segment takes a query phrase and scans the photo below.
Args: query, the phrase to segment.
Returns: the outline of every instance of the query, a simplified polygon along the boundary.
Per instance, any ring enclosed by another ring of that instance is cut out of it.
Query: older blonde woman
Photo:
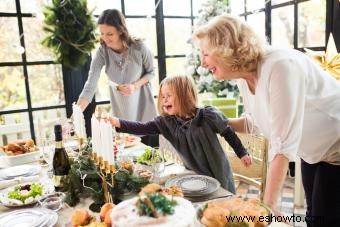
[[[237,79],[240,91],[244,101],[246,116],[236,119],[230,119],[230,124],[238,131],[243,131],[250,128],[255,128],[262,132],[268,139],[270,144],[269,153],[269,168],[264,198],[264,202],[278,214],[277,207],[277,201],[285,179],[289,161],[294,161],[297,154],[301,159],[303,183],[306,194],[307,206],[307,220],[308,226],[340,226],[340,195],[338,191],[340,187],[340,84],[302,53],[292,49],[275,49],[265,44],[246,23],[235,17],[228,15],[221,15],[195,30],[193,36],[202,51],[202,65],[211,71],[216,80],[228,80]],[[315,222],[314,216],[321,216],[323,222]]]

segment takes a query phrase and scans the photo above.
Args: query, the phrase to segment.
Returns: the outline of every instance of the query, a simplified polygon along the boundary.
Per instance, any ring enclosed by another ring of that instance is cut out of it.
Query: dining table
[[[76,206],[72,207],[67,204],[68,203],[63,203],[61,209],[57,211],[58,218],[54,226],[59,227],[71,227],[71,216],[73,212],[77,209],[85,209],[89,211],[90,215],[96,217],[99,221],[99,213],[97,213],[90,211],[89,207],[93,200],[89,197],[87,198],[80,198],[80,199]],[[165,165],[164,171],[162,172],[157,180],[157,183],[164,187],[171,179],[177,178],[183,176],[196,176],[196,173],[192,171],[187,169],[180,163],[168,161]],[[207,202],[212,200],[234,196],[235,195],[218,185],[218,189],[206,196],[194,197],[184,197],[192,202],[195,208],[198,208]],[[41,166],[41,170],[38,174],[34,176],[37,181],[37,179],[44,185],[53,185],[52,179],[51,166],[49,165],[41,165],[40,160],[26,164],[31,165]],[[128,147],[124,149],[124,154],[133,157],[139,156],[144,152],[146,145],[140,142],[139,142],[132,146]],[[20,207],[7,207],[0,203],[0,215],[9,212],[15,211],[21,209],[38,208],[42,206],[38,203],[36,203],[30,206]],[[128,199],[139,195],[131,193],[123,197],[123,199]],[[1,187],[1,179],[0,181],[0,191],[5,190],[4,187]],[[23,179],[18,178],[16,183],[23,183],[18,181]],[[285,226],[283,225],[273,225],[276,226]]]

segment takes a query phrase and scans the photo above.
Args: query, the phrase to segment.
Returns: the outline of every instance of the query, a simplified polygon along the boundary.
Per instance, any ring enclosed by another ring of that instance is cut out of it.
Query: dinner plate
[[[1,169],[0,172],[0,180],[9,180],[18,177],[22,177],[33,176],[39,174],[41,171],[41,166],[39,165],[18,165],[20,166],[7,167],[9,168]]]
[[[118,145],[123,144],[124,148],[127,148],[132,147],[139,143],[141,141],[141,137],[124,133],[118,133],[118,135],[115,135],[113,139],[113,140],[114,145],[120,146]]]
[[[47,227],[54,226],[58,220],[58,216],[56,212],[43,208],[32,208],[28,209],[23,209],[5,213],[0,215],[0,227],[9,227],[7,226],[16,227]]]
[[[188,177],[183,177],[182,179],[178,180],[177,184],[181,187],[184,192],[190,192],[194,193],[197,192],[202,192],[207,190],[208,188],[209,183],[207,179],[195,176],[192,176]]]
[[[23,183],[4,189],[0,194],[0,201],[2,204],[2,205],[7,207],[12,208],[24,207],[32,205],[38,202],[39,199],[53,192],[54,192],[54,186],[51,184],[43,184],[40,182],[29,182],[27,183]],[[25,203],[21,201],[16,199],[12,199],[8,198],[8,193],[14,190],[16,186],[21,186],[31,184],[33,183],[39,183],[42,185],[43,189],[42,195],[35,198],[32,199],[34,200]]]
[[[165,184],[166,187],[177,186],[181,188],[182,188],[183,192],[186,197],[199,197],[208,195],[216,191],[217,191],[220,186],[220,182],[215,179],[211,177],[203,175],[186,175],[182,176],[178,176],[174,178],[169,179]]]
[[[129,136],[125,136],[124,139],[125,146],[124,147],[126,148],[134,146],[139,142],[141,141],[141,138],[140,137],[128,135]]]

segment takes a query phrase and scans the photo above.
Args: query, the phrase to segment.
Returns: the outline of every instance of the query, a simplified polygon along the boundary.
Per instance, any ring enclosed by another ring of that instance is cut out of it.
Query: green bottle
[[[53,180],[55,188],[58,191],[65,191],[66,189],[65,187],[67,183],[67,176],[70,169],[70,165],[67,153],[63,144],[62,137],[62,126],[59,124],[54,126],[55,140],[55,151],[53,159]]]

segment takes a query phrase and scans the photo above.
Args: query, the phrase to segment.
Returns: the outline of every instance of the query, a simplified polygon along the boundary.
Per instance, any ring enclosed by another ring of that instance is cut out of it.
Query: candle
[[[79,138],[86,138],[85,126],[85,122],[83,113],[80,107],[74,103],[72,104],[73,116],[73,121],[76,133]]]
[[[113,140],[112,125],[110,123],[106,123],[107,131],[108,139],[107,137],[108,148],[107,153],[108,151],[108,161],[110,165],[114,165],[114,157],[113,144]]]
[[[99,154],[99,146],[98,142],[100,139],[99,122],[96,117],[94,113],[91,118],[91,122],[92,136],[92,149],[95,153]]]
[[[107,153],[108,148],[107,139],[106,124],[103,118],[102,120],[101,118],[100,123],[100,127],[101,143],[101,152],[100,152],[102,156],[104,161],[108,161],[108,151]]]

